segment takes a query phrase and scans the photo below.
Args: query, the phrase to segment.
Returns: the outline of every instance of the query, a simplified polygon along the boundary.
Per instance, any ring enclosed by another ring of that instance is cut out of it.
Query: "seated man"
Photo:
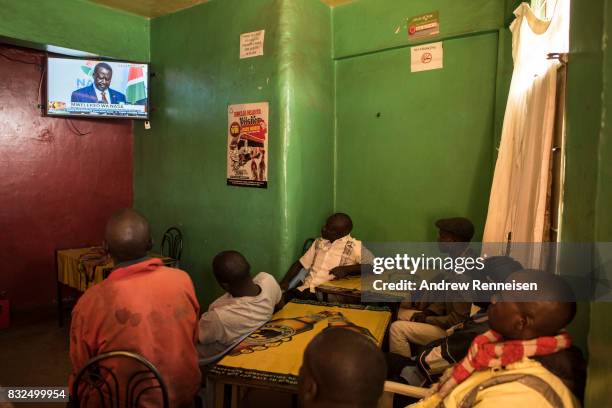
[[[344,328],[329,328],[318,334],[309,344],[304,352],[303,363],[299,373],[298,386],[299,399],[303,408],[350,408],[376,408],[383,391],[386,369],[383,354],[369,338],[363,335]]]
[[[394,381],[406,382],[411,385],[418,386],[428,386],[436,382],[442,372],[447,368],[464,357],[467,353],[472,342],[476,336],[489,330],[487,311],[489,302],[479,302],[474,304],[480,309],[466,321],[452,327],[446,331],[446,336],[427,344],[424,350],[417,353],[415,357],[409,358],[397,354],[389,353],[387,361],[389,369],[388,378]],[[509,257],[503,256],[489,257],[484,261],[483,278],[489,282],[504,282],[512,273],[523,269],[521,264]],[[479,299],[487,298],[486,294],[480,293]]]
[[[567,352],[571,345],[571,337],[563,329],[570,323],[576,313],[576,303],[569,301],[573,295],[568,285],[558,276],[540,271],[520,271],[512,274],[506,282],[537,283],[537,292],[504,292],[497,301],[493,301],[488,311],[490,330],[475,338],[466,357],[444,373],[440,383],[433,387],[431,396],[412,406],[417,407],[436,407],[442,405],[446,407],[466,406],[490,407],[509,406],[558,407],[580,407],[575,395],[579,395],[584,382],[584,364],[577,364]],[[567,378],[555,374],[563,372]]]
[[[201,316],[199,324],[199,343],[198,349],[203,359],[221,353],[241,338],[255,330],[270,320],[273,314],[275,307],[281,299],[281,290],[274,277],[267,273],[263,272],[258,273],[253,279],[250,275],[250,265],[241,253],[235,251],[224,251],[215,256],[213,263],[213,272],[218,284],[228,292],[212,303],[207,312]]]
[[[116,263],[116,267],[104,281],[86,291],[77,303],[72,313],[70,344],[70,356],[72,363],[72,372],[69,382],[71,387],[75,376],[91,358],[106,352],[120,350],[132,351],[148,359],[159,371],[168,388],[170,405],[178,407],[191,405],[200,385],[200,371],[198,365],[196,345],[199,306],[190,277],[181,270],[165,267],[160,259],[147,258],[147,253],[151,248],[151,238],[147,220],[134,210],[126,209],[115,213],[107,223],[105,234],[105,246]],[[110,362],[122,385],[126,383],[130,374],[122,359]],[[158,394],[146,393],[142,406],[159,407]]]
[[[289,293],[286,300],[294,297],[305,298],[312,298],[316,287],[333,279],[361,273],[361,263],[366,259],[371,259],[364,250],[361,242],[350,235],[353,226],[351,218],[347,214],[337,213],[330,216],[321,230],[321,237],[316,239],[307,252],[297,261],[291,267],[281,282],[281,288],[286,292],[289,288],[289,284],[300,272],[304,267],[308,272],[302,284]],[[370,260],[363,263],[371,263]]]
[[[425,345],[432,341],[445,337],[447,329],[468,319],[470,314],[471,302],[427,302],[425,298],[415,304],[403,303],[398,312],[398,320],[391,325],[390,332],[390,351],[408,358],[413,355],[409,344]],[[476,258],[476,254],[471,249],[469,245],[474,233],[474,226],[468,219],[459,217],[439,220],[434,224],[439,228],[438,243],[440,251],[453,258],[466,257]]]

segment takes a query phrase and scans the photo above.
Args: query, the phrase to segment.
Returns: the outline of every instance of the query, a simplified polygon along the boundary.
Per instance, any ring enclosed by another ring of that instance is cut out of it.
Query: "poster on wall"
[[[268,168],[266,157],[268,150],[268,113],[269,105],[268,102],[228,105],[227,158],[227,185],[247,187],[267,188]]]
[[[265,30],[261,30],[253,32],[245,33],[240,35],[240,59],[255,57],[264,55],[264,42]]]
[[[443,51],[443,42],[435,42],[437,43],[424,44],[419,46],[411,47],[411,72],[417,72],[442,69],[444,60]]]

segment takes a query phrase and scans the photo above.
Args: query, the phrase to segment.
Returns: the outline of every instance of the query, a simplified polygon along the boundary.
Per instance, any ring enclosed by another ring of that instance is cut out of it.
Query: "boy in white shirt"
[[[205,358],[219,354],[228,348],[242,337],[255,330],[270,320],[274,312],[275,307],[281,299],[281,290],[275,278],[266,272],[261,272],[251,279],[249,264],[242,254],[236,251],[224,251],[215,256],[213,263],[213,272],[219,285],[228,292],[213,302],[206,313],[201,316],[198,329],[199,344],[198,349],[201,357]]]
[[[303,298],[312,298],[316,287],[336,278],[360,274],[362,263],[371,265],[371,254],[363,247],[361,242],[350,235],[353,226],[351,218],[347,214],[337,213],[330,216],[321,230],[321,237],[317,238],[306,253],[297,261],[291,267],[281,282],[281,288],[285,291],[289,291],[289,284],[304,267],[308,272],[302,284],[295,289],[288,292],[287,300],[294,297]]]

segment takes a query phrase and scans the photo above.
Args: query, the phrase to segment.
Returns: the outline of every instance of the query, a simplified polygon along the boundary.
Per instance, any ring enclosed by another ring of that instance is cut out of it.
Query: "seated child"
[[[198,332],[199,343],[198,348],[201,357],[205,358],[216,355],[224,351],[242,337],[250,333],[269,321],[273,314],[275,307],[281,299],[281,290],[274,277],[267,273],[261,272],[251,279],[249,264],[242,254],[236,251],[224,251],[215,256],[213,263],[213,273],[220,286],[228,292],[220,297],[211,304],[208,310],[200,317]]]
[[[297,261],[291,267],[281,282],[281,288],[285,291],[289,290],[289,284],[300,272],[304,267],[308,272],[302,284],[290,292],[286,300],[294,297],[303,298],[312,298],[316,287],[333,279],[361,273],[361,263],[366,259],[370,259],[369,252],[365,252],[361,242],[350,235],[353,226],[351,218],[347,214],[337,213],[330,216],[321,230],[321,237],[316,239],[307,252]],[[363,263],[371,263],[370,260]]]
[[[442,406],[447,407],[469,406],[488,407],[512,406],[557,407],[576,407],[580,405],[570,387],[583,383],[581,371],[571,369],[573,362],[568,361],[567,351],[571,345],[571,339],[568,333],[562,330],[570,323],[576,313],[576,304],[570,301],[573,295],[568,285],[559,276],[539,271],[520,271],[512,274],[506,282],[535,282],[538,286],[537,292],[509,292],[500,297],[500,301],[493,301],[488,310],[490,330],[475,338],[465,358],[445,372],[440,382],[433,387],[431,396],[411,406],[417,408]],[[569,381],[555,374],[555,370],[548,368],[554,366],[558,367],[565,366],[569,368],[566,373]]]
[[[298,395],[303,408],[329,408],[333,407],[370,408],[376,408],[383,391],[386,367],[383,354],[373,341],[362,334],[340,327],[326,329],[313,338],[305,350],[298,380]]]

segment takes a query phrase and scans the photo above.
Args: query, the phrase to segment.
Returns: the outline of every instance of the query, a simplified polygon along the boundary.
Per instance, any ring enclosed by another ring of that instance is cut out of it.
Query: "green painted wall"
[[[37,48],[43,48],[50,45],[84,51],[101,56],[145,62],[149,61],[149,19],[115,10],[82,0],[0,0],[0,39],[18,40],[17,44]]]
[[[436,10],[440,11],[440,38],[446,38],[497,30],[503,26],[505,6],[503,1],[477,0],[438,0],[416,1],[368,0],[361,0],[337,7],[333,9],[334,24],[334,57],[339,58],[404,46],[410,43],[407,33],[407,19]],[[425,42],[421,40],[415,42]]]
[[[415,2],[375,1],[364,0],[334,9],[334,37],[337,89],[336,109],[337,155],[335,209],[350,213],[355,222],[355,235],[365,240],[380,241],[408,240],[413,241],[434,241],[437,234],[433,224],[438,217],[462,215],[470,217],[475,223],[479,240],[484,225],[495,157],[495,133],[505,109],[504,97],[496,98],[497,92],[507,95],[508,83],[507,67],[498,67],[498,59],[511,64],[507,49],[499,50],[498,39],[505,17],[505,3],[487,1],[467,2],[447,1]],[[444,69],[418,73],[410,73],[410,50],[405,21],[410,17],[434,10],[440,10],[441,36],[431,41],[444,40]],[[368,25],[362,24],[364,16],[368,16]]]
[[[216,0],[180,12],[153,20],[151,24],[151,58],[156,76],[152,82],[152,116],[152,129],[148,131],[136,126],[135,155],[135,206],[150,218],[155,236],[160,236],[165,228],[177,224],[183,229],[185,242],[182,267],[191,273],[204,304],[220,293],[210,273],[211,258],[219,251],[232,248],[244,252],[255,272],[263,270],[282,276],[296,256],[305,237],[316,233],[324,217],[332,208],[333,80],[330,55],[331,37],[329,9],[314,0],[297,5],[289,0]],[[270,102],[268,167],[269,189],[230,187],[226,185],[226,147],[227,105],[260,101]],[[239,34],[261,29],[266,29],[263,57],[239,60]]]
[[[612,51],[609,44],[609,40],[612,36],[612,0],[605,0],[605,2],[593,2],[594,12],[599,10],[604,11],[599,15],[604,17],[604,25],[603,30],[606,40],[599,40],[597,44],[601,46],[603,52],[602,99],[602,109],[600,118],[597,147],[598,161],[597,197],[595,203],[595,241],[608,242],[612,241],[612,214],[610,210],[612,202],[612,123],[611,119],[612,107]],[[610,389],[612,389],[612,333],[610,319],[612,312],[612,303],[594,303],[591,307],[591,316],[589,338],[589,348],[590,356],[586,403],[587,407],[601,407],[610,405]],[[588,87],[593,85],[584,77],[583,86]]]
[[[334,74],[332,56],[332,30],[331,9],[318,0],[297,1],[293,0],[283,0],[279,25],[281,46],[280,53],[280,105],[287,114],[281,116],[280,130],[286,134],[282,137],[286,142],[286,201],[287,221],[281,242],[288,257],[283,261],[287,268],[300,255],[305,238],[320,236],[320,228],[333,209],[334,173]]]
[[[592,242],[597,240],[595,226],[598,171],[598,149],[601,118],[602,72],[603,55],[602,50],[603,10],[604,0],[594,0],[589,2],[571,1],[570,51],[570,60],[567,71],[567,86],[566,107],[567,117],[566,128],[564,202],[560,239],[564,242]],[[579,303],[578,314],[569,328],[575,343],[592,355],[591,345],[587,345],[587,336],[592,327],[591,306],[587,303]],[[586,264],[584,268],[585,274],[590,272],[591,266]]]

